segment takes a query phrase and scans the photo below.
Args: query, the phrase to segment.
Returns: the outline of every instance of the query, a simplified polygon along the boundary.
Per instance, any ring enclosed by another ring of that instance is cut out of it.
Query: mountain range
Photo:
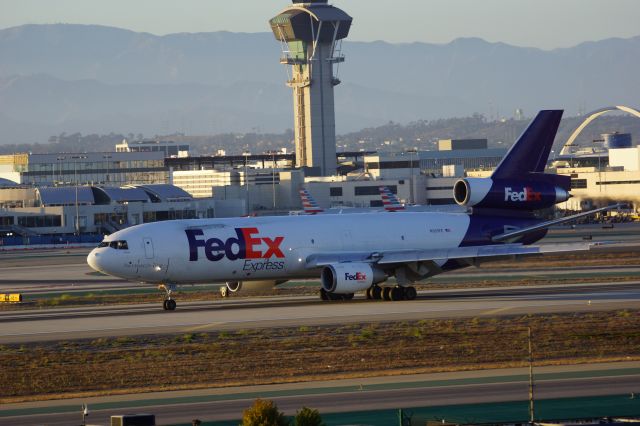
[[[0,144],[46,141],[49,136],[63,133],[141,133],[148,136],[178,132],[189,134],[216,134],[228,132],[280,132],[292,127],[292,102],[290,89],[285,86],[287,71],[279,62],[281,46],[271,33],[184,33],[161,36],[102,26],[56,24],[52,25],[28,25],[0,30]],[[640,67],[640,36],[628,39],[609,39],[551,51],[488,42],[474,38],[459,39],[447,44],[364,42],[344,42],[342,49],[347,61],[339,66],[338,77],[344,82],[336,88],[337,131],[343,133],[386,123],[468,116],[478,112],[490,118],[501,116],[511,117],[517,107],[531,115],[541,108],[565,108],[569,114],[615,104],[635,106],[640,96],[640,86],[633,76]]]

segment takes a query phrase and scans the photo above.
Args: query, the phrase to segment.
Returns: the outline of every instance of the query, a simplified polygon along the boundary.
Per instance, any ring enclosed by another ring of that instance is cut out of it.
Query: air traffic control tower
[[[312,0],[300,1],[294,0],[292,5],[269,21],[275,37],[282,43],[283,54],[280,62],[288,66],[289,79],[287,85],[293,89],[295,146],[296,152],[296,167],[311,167],[323,176],[335,175],[336,170],[336,147],[334,97],[333,87],[341,82],[334,76],[334,65],[345,61],[340,52],[341,40],[348,36],[352,18],[342,10],[328,4],[328,0]]]

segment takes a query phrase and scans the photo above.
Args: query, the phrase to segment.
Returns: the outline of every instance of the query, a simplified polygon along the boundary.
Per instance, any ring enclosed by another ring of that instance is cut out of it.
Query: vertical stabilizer
[[[304,213],[307,214],[312,214],[323,213],[324,209],[320,208],[318,204],[306,188],[299,189],[299,191]]]
[[[379,189],[385,211],[392,211],[392,212],[405,210],[404,204],[401,204],[397,197],[389,188],[385,186],[381,186]]]
[[[543,173],[563,114],[563,110],[544,110],[540,112],[514,144],[492,174],[492,179],[509,179],[523,177],[530,173]]]

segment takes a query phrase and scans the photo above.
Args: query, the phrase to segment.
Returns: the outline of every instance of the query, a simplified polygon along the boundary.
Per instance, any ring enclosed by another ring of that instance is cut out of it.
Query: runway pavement
[[[526,401],[528,393],[526,368],[384,377],[287,384],[158,393],[14,404],[7,404],[0,411],[0,425],[47,425],[51,426],[76,424],[81,403],[87,403],[91,409],[90,423],[108,424],[108,415],[130,412],[149,412],[155,414],[158,424],[188,423],[193,418],[210,421],[238,419],[243,411],[258,397],[273,399],[281,410],[290,415],[303,406],[316,407],[322,414],[368,411],[369,418],[375,418],[375,410],[513,401]],[[640,387],[640,362],[569,366],[536,367],[536,397],[542,399],[626,394],[637,393]],[[640,409],[640,400],[634,404]],[[590,411],[585,407],[583,412]]]
[[[66,263],[46,265],[28,263],[17,266],[9,266],[1,261],[0,266],[0,293],[18,292],[28,295],[33,295],[55,293],[65,293],[135,289],[151,289],[156,287],[135,282],[131,282],[101,274],[91,270],[85,262],[79,263]],[[487,267],[462,269],[458,271],[439,275],[430,279],[433,283],[454,281],[458,279],[469,280],[514,280],[531,278],[567,279],[588,277],[593,278],[601,276],[604,281],[608,277],[616,276],[621,277],[636,275],[640,275],[640,266],[628,265],[595,266],[585,267],[578,266],[568,267],[545,267],[543,261],[539,267],[518,268],[516,264],[500,268]],[[201,286],[210,287],[210,283]]]
[[[290,327],[368,322],[485,316],[594,311],[640,308],[640,281],[621,284],[599,283],[584,285],[519,287],[461,290],[422,291],[416,301],[393,302],[364,300],[362,296],[352,301],[324,302],[315,297],[269,297],[221,300],[210,302],[179,303],[177,311],[163,311],[159,303],[151,304],[13,311],[0,312],[0,344],[150,334],[180,333],[274,327]]]

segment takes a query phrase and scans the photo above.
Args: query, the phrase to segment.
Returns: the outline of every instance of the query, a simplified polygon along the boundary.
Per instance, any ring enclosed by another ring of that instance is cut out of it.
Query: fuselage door
[[[145,254],[145,258],[148,259],[153,259],[154,257],[154,250],[153,246],[152,239],[148,237],[144,237],[146,238],[143,238],[143,242]]]

